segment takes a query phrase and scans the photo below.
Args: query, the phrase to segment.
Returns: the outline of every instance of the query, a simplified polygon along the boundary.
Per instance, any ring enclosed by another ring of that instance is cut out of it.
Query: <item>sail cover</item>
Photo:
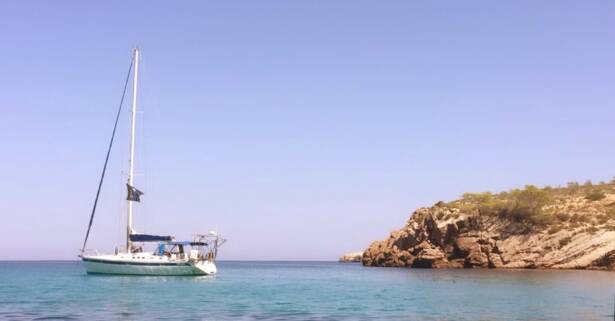
[[[147,234],[130,234],[130,241],[135,242],[148,242],[165,241],[169,241],[174,240],[172,236],[149,235]]]

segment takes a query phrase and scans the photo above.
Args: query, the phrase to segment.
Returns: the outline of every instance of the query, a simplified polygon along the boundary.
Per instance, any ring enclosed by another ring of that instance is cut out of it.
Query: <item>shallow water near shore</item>
[[[434,270],[383,268],[369,268],[356,264],[329,262],[251,262],[228,261],[218,262],[219,274],[214,277],[165,277],[87,276],[80,262],[0,262],[0,319],[21,320],[42,319],[115,319],[138,320],[160,319],[223,320],[489,320],[613,320],[615,288],[615,273],[599,271],[506,270]]]

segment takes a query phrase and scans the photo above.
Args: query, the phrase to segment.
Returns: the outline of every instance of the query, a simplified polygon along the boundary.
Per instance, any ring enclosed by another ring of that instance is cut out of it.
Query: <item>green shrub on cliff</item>
[[[518,189],[511,191],[511,201],[506,213],[508,217],[516,221],[526,221],[532,223],[537,223],[542,224],[549,223],[552,219],[552,215],[543,213],[542,207],[552,202],[549,193],[532,185],[526,185],[525,189],[522,190]]]
[[[542,207],[549,204],[552,200],[549,190],[540,189],[532,185],[528,185],[523,189],[515,189],[507,193],[493,194],[489,192],[477,193],[464,193],[461,200],[454,202],[448,205],[459,208],[463,211],[470,212],[476,212],[481,215],[498,216],[520,222],[524,222],[544,225],[552,223],[556,219],[553,215],[543,213]]]
[[[481,193],[464,193],[462,196],[463,203],[472,210],[477,210],[479,214],[494,215],[499,214],[502,210],[506,208],[506,201],[502,199],[501,195],[495,195],[489,192],[485,192]]]
[[[594,201],[598,201],[603,199],[607,196],[600,190],[594,190],[584,197],[588,200]]]
[[[486,202],[487,202],[493,199],[493,194],[489,192],[485,192],[481,193],[465,193],[461,196],[463,201],[472,203],[479,204]]]

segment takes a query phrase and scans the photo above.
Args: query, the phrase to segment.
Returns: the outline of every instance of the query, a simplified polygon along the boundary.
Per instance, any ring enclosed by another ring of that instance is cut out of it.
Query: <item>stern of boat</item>
[[[213,275],[217,273],[217,268],[214,262],[212,261],[206,260],[204,261],[200,261],[195,263],[194,266],[198,273],[204,275]]]

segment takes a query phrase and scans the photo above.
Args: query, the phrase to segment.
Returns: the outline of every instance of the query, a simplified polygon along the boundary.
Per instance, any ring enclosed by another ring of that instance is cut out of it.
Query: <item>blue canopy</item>
[[[200,246],[207,245],[207,243],[203,242],[184,241],[167,241],[169,242],[165,242],[165,244],[172,245],[182,245],[186,246],[188,245],[193,246],[202,245]]]
[[[130,241],[135,242],[146,242],[167,241],[172,241],[174,237],[170,236],[149,235],[145,234],[130,234]]]
[[[167,245],[175,246],[179,245],[184,246],[207,246],[208,244],[204,242],[181,241],[169,241],[167,242],[163,242],[159,243],[154,253],[155,255],[159,255],[160,256],[164,255],[165,251]]]

